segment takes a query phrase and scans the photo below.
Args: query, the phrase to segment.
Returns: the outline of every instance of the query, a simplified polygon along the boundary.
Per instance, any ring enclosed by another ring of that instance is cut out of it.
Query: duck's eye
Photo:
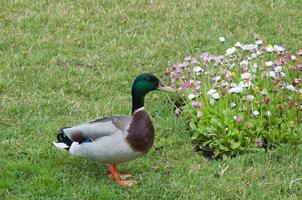
[[[152,77],[147,77],[147,81],[148,81],[152,82],[156,80]]]

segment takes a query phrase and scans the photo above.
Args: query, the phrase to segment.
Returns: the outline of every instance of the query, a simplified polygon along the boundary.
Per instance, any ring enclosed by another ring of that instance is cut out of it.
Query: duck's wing
[[[64,132],[69,139],[75,142],[81,142],[87,140],[95,140],[101,137],[112,135],[118,131],[125,131],[128,127],[131,121],[131,117],[127,116],[109,116],[111,117],[106,117],[94,120],[83,124],[65,128],[62,128],[61,131]]]

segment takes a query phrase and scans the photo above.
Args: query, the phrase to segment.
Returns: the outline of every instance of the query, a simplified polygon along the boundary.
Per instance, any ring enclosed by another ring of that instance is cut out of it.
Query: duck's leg
[[[133,180],[122,180],[121,177],[122,176],[124,175],[121,175],[118,173],[116,164],[110,164],[108,167],[108,169],[110,173],[112,178],[116,180],[117,183],[123,185],[131,186],[137,182]]]
[[[117,167],[116,164],[112,164],[108,166],[108,169],[110,170],[108,170],[111,175],[112,178],[117,177],[119,177],[121,179],[125,179],[132,176],[131,174],[125,173],[122,174],[117,171]],[[113,175],[112,173],[113,171]]]

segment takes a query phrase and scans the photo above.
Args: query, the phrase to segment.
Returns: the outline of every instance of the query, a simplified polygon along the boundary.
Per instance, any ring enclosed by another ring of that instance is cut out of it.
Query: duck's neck
[[[136,90],[132,90],[132,114],[136,113],[134,112],[140,109],[143,109],[144,107],[144,100],[145,94],[139,94]]]

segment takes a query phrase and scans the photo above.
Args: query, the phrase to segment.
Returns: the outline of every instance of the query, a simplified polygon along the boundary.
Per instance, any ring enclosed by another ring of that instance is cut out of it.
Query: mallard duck
[[[169,92],[175,92],[174,89],[163,85],[161,81],[154,75],[149,73],[145,73],[137,76],[132,86],[132,116],[110,116],[98,119],[79,125],[61,128],[57,137],[57,141],[52,142],[56,147],[67,150],[71,155],[100,161],[103,163],[108,164],[108,171],[110,172],[111,176],[118,184],[130,186],[136,182],[133,180],[124,180],[124,175],[118,173],[117,169],[117,165],[121,163],[133,160],[147,153],[153,145],[154,139],[154,130],[153,125],[144,107],[144,98],[147,93],[155,90],[159,90]]]

